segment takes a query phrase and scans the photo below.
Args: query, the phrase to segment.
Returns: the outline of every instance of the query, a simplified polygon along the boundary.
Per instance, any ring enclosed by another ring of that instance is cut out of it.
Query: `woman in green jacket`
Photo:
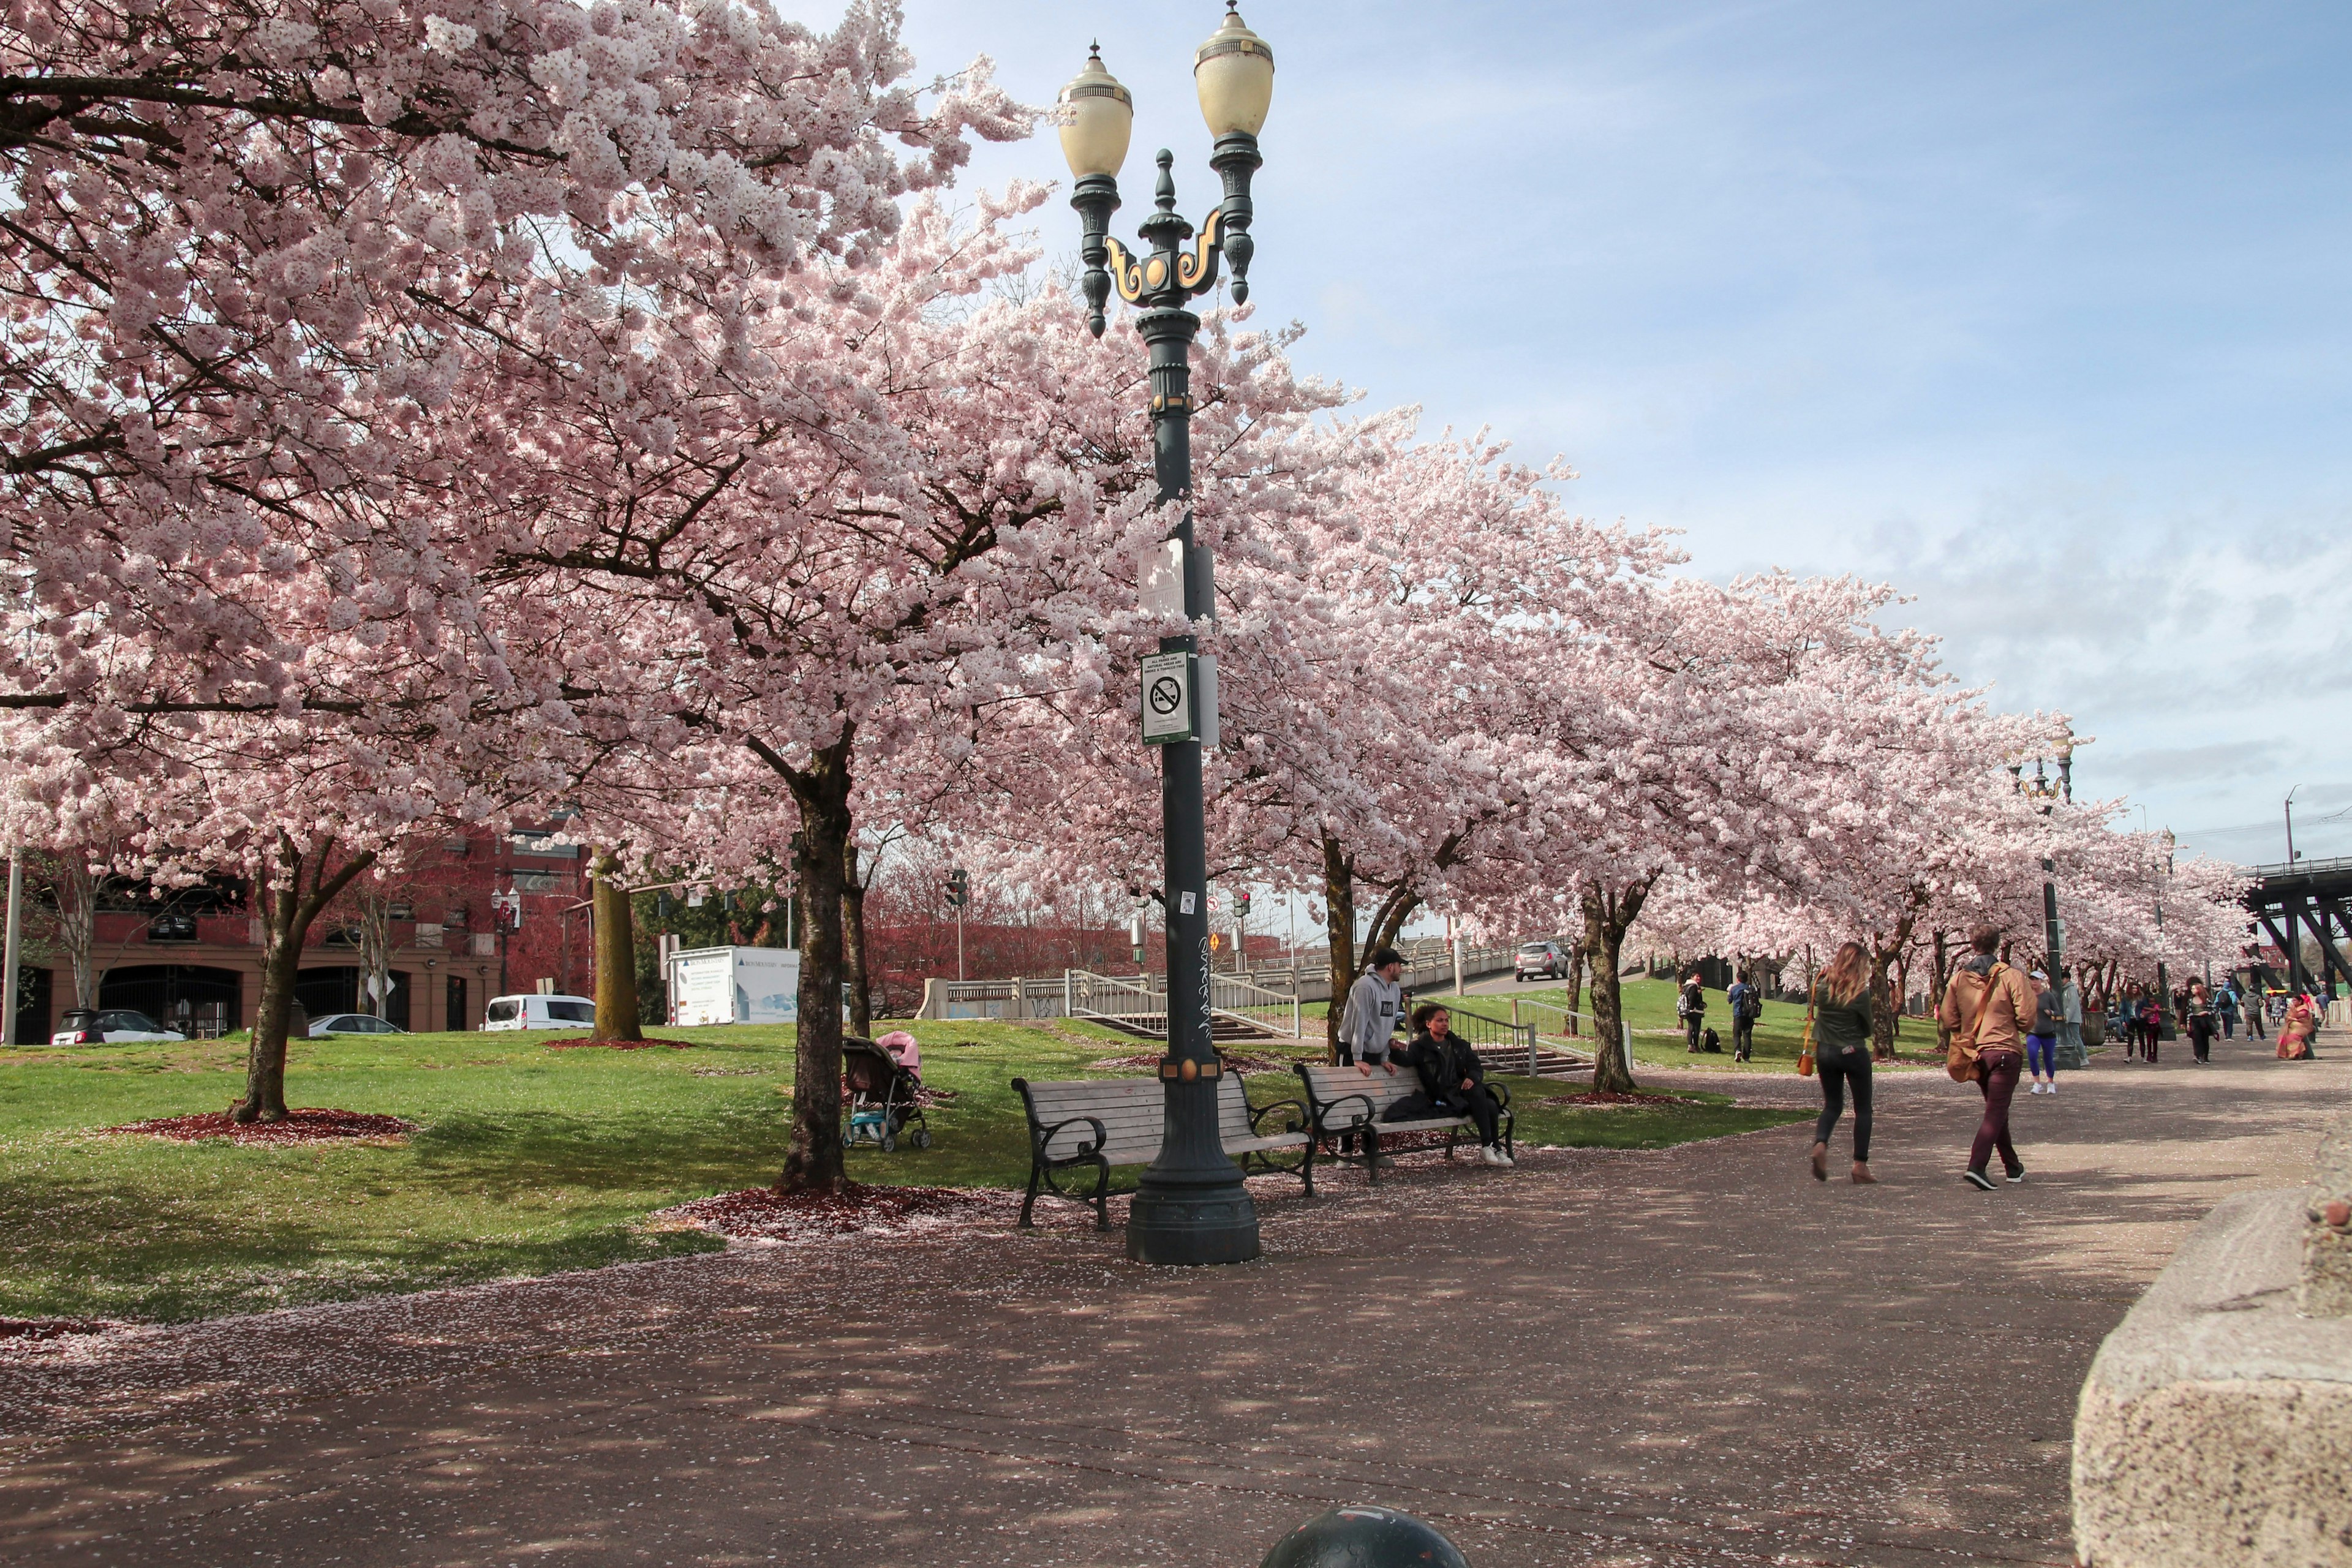
[[[1811,1168],[1815,1180],[1827,1180],[1828,1140],[1843,1111],[1846,1091],[1851,1088],[1854,1108],[1853,1158],[1850,1179],[1858,1185],[1875,1182],[1867,1166],[1872,1126],[1872,1039],[1874,1019],[1868,959],[1859,942],[1846,942],[1816,983],[1813,998],[1812,1047],[1824,1101],[1811,1154]]]

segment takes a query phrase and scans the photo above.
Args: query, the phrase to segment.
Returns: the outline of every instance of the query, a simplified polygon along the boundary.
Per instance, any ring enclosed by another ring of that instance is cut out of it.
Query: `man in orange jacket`
[[[2000,931],[1986,925],[1971,932],[1972,955],[1958,965],[1947,987],[1938,1021],[1953,1032],[1954,1042],[1977,1058],[1977,1079],[1986,1102],[1963,1180],[1984,1191],[1996,1190],[1987,1172],[1991,1153],[1999,1149],[2010,1184],[2021,1184],[2025,1172],[2010,1138],[2009,1111],[2023,1062],[2021,1040],[2031,1030],[2036,1005],[2036,990],[2022,972],[1998,960]]]

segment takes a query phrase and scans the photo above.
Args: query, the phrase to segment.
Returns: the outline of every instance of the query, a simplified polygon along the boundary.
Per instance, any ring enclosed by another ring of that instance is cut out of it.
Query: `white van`
[[[496,997],[488,1004],[483,1029],[487,1031],[522,1030],[535,1028],[578,1028],[593,1025],[596,1006],[592,999],[572,995],[530,994]]]

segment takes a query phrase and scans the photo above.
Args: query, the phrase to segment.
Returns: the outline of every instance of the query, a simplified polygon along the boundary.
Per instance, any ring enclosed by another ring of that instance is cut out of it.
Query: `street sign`
[[[1193,739],[1192,656],[1181,651],[1148,655],[1141,661],[1141,737],[1147,744],[1180,743]]]

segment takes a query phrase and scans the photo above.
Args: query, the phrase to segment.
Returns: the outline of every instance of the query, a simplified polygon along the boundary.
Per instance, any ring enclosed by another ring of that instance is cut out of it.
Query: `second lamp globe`
[[[1220,138],[1236,133],[1257,136],[1269,111],[1275,64],[1270,47],[1244,22],[1229,0],[1229,10],[1220,28],[1196,51],[1195,81],[1202,115],[1213,136]]]
[[[1202,116],[1213,136],[1258,135],[1269,112],[1275,62],[1268,44],[1247,26],[1229,0],[1229,11],[1219,29],[1196,51],[1194,73]],[[1105,68],[1096,45],[1081,72],[1061,90],[1058,100],[1066,112],[1058,132],[1065,155],[1074,177],[1116,177],[1123,163],[1133,131],[1132,94]]]

